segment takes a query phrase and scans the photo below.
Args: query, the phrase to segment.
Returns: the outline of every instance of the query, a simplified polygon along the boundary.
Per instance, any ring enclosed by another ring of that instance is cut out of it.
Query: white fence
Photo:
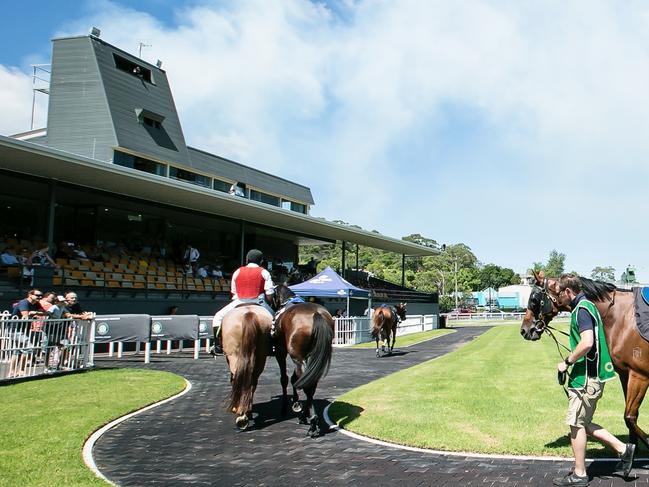
[[[372,341],[371,333],[372,325],[370,317],[350,317],[348,318],[334,318],[335,324],[335,332],[334,345],[350,345]],[[407,315],[406,320],[399,324],[397,330],[397,336],[405,335],[418,332],[426,331],[438,328],[438,315]]]
[[[93,350],[89,345],[92,341],[94,328],[91,321],[79,320],[53,320],[44,318],[28,319],[21,319],[5,314],[0,316],[0,380],[34,376],[65,371],[79,370],[92,366]]]
[[[493,313],[486,312],[484,313],[450,313],[445,315],[448,322],[455,321],[509,321],[517,321],[521,322],[526,314],[522,312],[501,312]],[[560,312],[554,320],[562,320],[570,317],[570,313],[566,312]]]

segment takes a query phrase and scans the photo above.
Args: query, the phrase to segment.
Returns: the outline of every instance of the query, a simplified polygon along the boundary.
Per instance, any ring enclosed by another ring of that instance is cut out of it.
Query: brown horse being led
[[[581,278],[582,290],[588,299],[594,303],[602,318],[606,340],[614,367],[620,378],[625,399],[624,419],[629,431],[630,441],[637,444],[638,438],[649,448],[649,439],[646,434],[638,425],[638,413],[649,384],[649,343],[639,334],[636,325],[633,293],[618,289],[612,284]],[[530,296],[528,307],[521,328],[521,335],[527,340],[538,340],[548,328],[548,323],[561,311],[571,311],[567,308],[561,307],[558,302],[559,284],[558,279],[545,279],[542,273],[535,273],[536,283]]]
[[[396,307],[382,305],[374,309],[372,321],[373,321],[372,337],[376,340],[376,357],[380,357],[381,353],[385,353],[387,347],[388,354],[392,353],[395,342],[398,323],[405,320],[407,308],[406,303],[401,303]],[[379,338],[381,341],[381,349],[379,352]],[[390,345],[390,337],[392,337],[392,342]]]
[[[236,426],[244,431],[248,426],[250,421],[254,394],[258,383],[258,379],[265,367],[266,359],[270,349],[270,332],[272,321],[270,314],[259,305],[243,305],[233,309],[224,316],[221,330],[223,351],[231,373],[230,381],[232,387],[228,407],[236,416]]]
[[[310,425],[308,433],[311,437],[319,436],[321,432],[318,416],[313,405],[313,398],[319,381],[328,371],[332,356],[332,345],[334,334],[334,321],[329,312],[323,307],[316,304],[303,302],[291,303],[296,296],[285,284],[275,286],[274,301],[274,308],[280,310],[275,322],[276,331],[274,341],[276,345],[276,358],[280,369],[283,394],[282,399],[282,414],[288,413],[288,396],[287,392],[288,380],[286,360],[288,354],[296,366],[290,379],[293,389],[293,412],[300,413],[299,423]],[[302,389],[307,397],[304,406],[300,405],[297,389]],[[312,405],[314,410],[311,416]]]

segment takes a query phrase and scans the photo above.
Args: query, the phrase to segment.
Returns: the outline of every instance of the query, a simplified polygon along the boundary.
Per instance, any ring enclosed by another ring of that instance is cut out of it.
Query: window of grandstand
[[[212,186],[211,178],[184,169],[180,169],[175,167],[169,167],[169,177],[175,179],[184,181],[204,187],[211,188]]]
[[[302,214],[307,214],[307,206],[303,204],[292,202],[291,201],[290,209],[295,212],[304,213]]]
[[[219,191],[228,193],[231,187],[231,183],[230,183],[214,178],[213,183],[213,189]]]
[[[166,176],[167,166],[163,164],[139,157],[124,153],[120,151],[115,151],[114,154],[113,162],[118,165],[135,169],[141,171],[162,176]]]
[[[143,80],[153,84],[152,75],[151,70],[147,68],[129,60],[115,53],[113,53],[115,64],[116,67],[121,70],[139,78]]]
[[[280,206],[280,199],[277,197],[258,191],[250,189],[250,199],[253,200],[276,206]]]

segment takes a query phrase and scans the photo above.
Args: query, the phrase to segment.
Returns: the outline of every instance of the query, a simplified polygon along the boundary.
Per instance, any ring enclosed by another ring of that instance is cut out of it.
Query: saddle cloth
[[[645,340],[649,341],[649,287],[641,288],[637,287],[633,289],[634,294],[635,314],[637,327],[640,334]]]

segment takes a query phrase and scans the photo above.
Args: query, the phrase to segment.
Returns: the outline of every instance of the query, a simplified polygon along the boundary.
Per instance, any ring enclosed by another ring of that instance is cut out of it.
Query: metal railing
[[[31,319],[20,319],[5,312],[0,317],[0,380],[29,377],[66,371],[80,370],[92,366],[93,351],[90,345],[94,339],[92,321],[67,319],[55,320],[42,317]]]
[[[484,312],[482,313],[451,313],[445,314],[447,321],[522,321],[525,315],[525,312]],[[571,313],[561,312],[554,320],[561,320],[569,317]]]
[[[348,318],[334,318],[335,326],[335,330],[334,345],[350,345],[372,341],[371,331],[372,327],[371,317],[350,317]],[[397,330],[397,336],[400,336],[439,328],[437,315],[407,315],[406,320],[399,324]]]

